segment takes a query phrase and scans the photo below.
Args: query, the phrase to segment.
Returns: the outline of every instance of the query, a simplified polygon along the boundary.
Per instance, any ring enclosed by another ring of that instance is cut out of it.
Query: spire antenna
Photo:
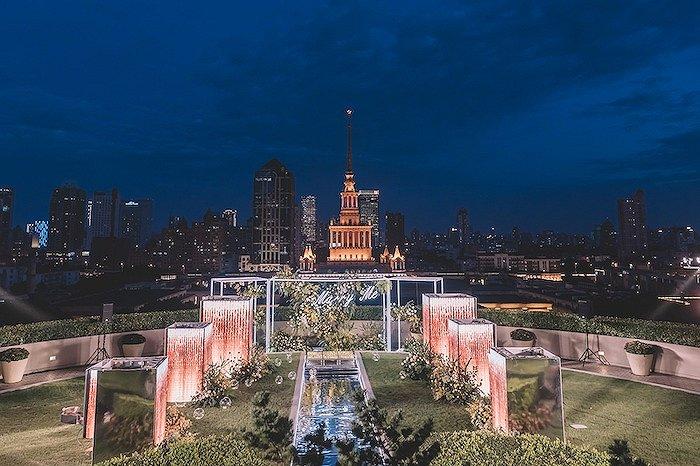
[[[346,173],[353,173],[352,164],[352,116],[354,112],[352,108],[348,107],[345,111],[347,118],[347,143],[346,166]]]

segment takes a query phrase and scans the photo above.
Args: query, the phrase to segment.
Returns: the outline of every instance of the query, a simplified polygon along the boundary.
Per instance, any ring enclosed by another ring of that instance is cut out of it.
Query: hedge
[[[104,330],[115,333],[165,328],[175,322],[186,321],[198,321],[198,310],[194,309],[186,310],[123,314],[115,314],[112,324],[102,324],[97,317],[82,317],[74,319],[69,319],[20,324],[0,327],[0,347],[60,339],[87,336],[98,334]]]
[[[590,333],[663,342],[700,347],[700,325],[672,322],[610,317],[595,317],[587,321],[576,314],[566,313],[526,311],[502,311],[479,309],[478,316],[493,321],[496,325],[557,330],[586,333],[587,328]],[[0,327],[0,347],[67,338],[95,335],[101,333],[104,328],[97,317],[82,317],[80,318],[21,324]],[[115,314],[113,323],[109,325],[108,331],[115,333],[164,328],[177,321],[198,321],[198,313],[196,309],[181,310],[125,314]],[[357,320],[381,320],[381,308],[374,306],[357,306],[353,318]],[[280,307],[276,313],[276,320],[285,320],[289,307]]]
[[[479,317],[487,319],[498,325],[506,326],[556,330],[607,335],[635,339],[639,339],[700,347],[700,325],[663,321],[654,321],[638,319],[601,316],[594,317],[588,320],[576,314],[568,313],[528,311],[502,311],[479,309],[478,313]]]
[[[608,453],[603,453],[590,448],[572,446],[557,439],[552,439],[539,435],[526,434],[515,436],[509,436],[486,431],[460,431],[441,434],[439,439],[441,446],[440,455],[430,464],[434,466],[453,466],[457,465],[480,466],[490,466],[494,465],[505,466],[610,466]]]
[[[530,435],[508,436],[486,431],[459,431],[439,435],[441,450],[437,458],[430,464],[434,466],[453,466],[457,465],[480,466],[578,466],[609,466],[609,455],[589,448],[566,445],[558,439],[552,439],[539,435]],[[138,453],[127,456],[122,456],[100,463],[101,466],[150,466],[181,465],[216,466],[220,465],[265,466],[271,464],[262,459],[241,440],[230,434],[225,436],[212,436],[183,439]]]
[[[127,456],[121,456],[99,463],[102,466],[142,466],[146,465],[153,466],[189,465],[208,466],[224,465],[239,466],[268,466],[272,464],[260,458],[258,453],[250,449],[245,442],[230,434],[225,436],[214,436],[187,438]]]

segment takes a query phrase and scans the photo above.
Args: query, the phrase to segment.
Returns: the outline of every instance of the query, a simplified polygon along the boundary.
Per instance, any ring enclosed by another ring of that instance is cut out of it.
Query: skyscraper
[[[379,235],[380,231],[379,218],[379,199],[380,191],[375,189],[370,190],[359,190],[359,199],[360,221],[369,225],[371,225],[372,243],[375,248],[379,246]]]
[[[118,191],[113,188],[111,192],[103,191],[98,191],[94,192],[91,206],[89,210],[90,218],[89,224],[90,228],[90,238],[97,238],[115,237],[119,235],[120,205],[120,200]]]
[[[0,258],[7,256],[10,253],[11,243],[14,201],[14,193],[12,189],[8,187],[2,187],[0,190]]]
[[[293,252],[294,242],[294,206],[295,186],[293,174],[276,159],[271,159],[255,173],[253,191],[252,259],[256,264],[290,264]]]
[[[457,215],[457,227],[459,238],[459,242],[462,246],[467,244],[470,240],[471,228],[469,220],[468,210],[465,208],[459,208]]]
[[[646,216],[645,196],[643,190],[637,190],[632,197],[619,199],[618,204],[619,228],[619,237],[620,259],[629,260],[642,259],[646,253],[648,248]]]
[[[403,214],[399,212],[387,212],[386,217],[386,245],[389,251],[393,251],[397,245],[401,249],[403,249],[405,244],[405,223]]]
[[[36,237],[38,241],[39,248],[43,248],[47,247],[48,242],[49,226],[47,220],[36,220],[33,222],[27,224],[26,231],[29,234]]]
[[[614,226],[610,219],[606,219],[600,224],[595,227],[593,234],[594,245],[597,251],[604,254],[613,255],[616,249],[617,243],[616,239],[617,233],[614,228]]]
[[[233,209],[225,209],[222,213],[221,215],[225,222],[227,227],[236,227],[237,225],[237,211]]]
[[[69,184],[53,189],[50,202],[49,219],[48,257],[63,259],[79,256],[82,251],[86,236],[86,211],[87,207],[85,190]]]
[[[301,222],[302,242],[305,244],[312,244],[316,242],[317,221],[316,206],[316,196],[313,195],[301,196]]]
[[[122,203],[120,209],[120,236],[129,240],[132,245],[143,246],[151,237],[152,232],[153,210],[153,201],[150,199],[141,199],[129,200]]]

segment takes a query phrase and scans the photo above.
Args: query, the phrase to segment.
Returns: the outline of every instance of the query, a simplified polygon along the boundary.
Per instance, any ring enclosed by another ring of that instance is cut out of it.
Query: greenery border
[[[595,317],[588,320],[574,314],[550,312],[522,311],[502,311],[479,309],[479,316],[502,326],[520,327],[598,334],[700,347],[700,325],[672,322],[610,317]],[[86,317],[4,326],[0,327],[0,347],[11,346],[37,342],[94,335],[98,334],[105,330],[116,333],[165,328],[175,322],[184,321],[198,321],[198,309],[183,309],[185,310],[124,314],[115,314],[113,323],[106,326],[95,317]],[[374,306],[358,306],[352,318],[362,320],[381,320],[381,309]],[[278,321],[284,314],[284,309],[275,313]]]

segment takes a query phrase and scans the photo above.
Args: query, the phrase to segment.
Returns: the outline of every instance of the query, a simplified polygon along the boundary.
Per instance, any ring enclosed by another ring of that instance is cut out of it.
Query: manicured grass
[[[281,414],[289,415],[296,382],[289,379],[286,375],[291,371],[297,372],[299,360],[298,353],[293,356],[291,364],[287,362],[285,353],[270,353],[270,360],[280,359],[281,363],[279,367],[273,366],[273,371],[255,383],[251,387],[247,387],[243,384],[236,390],[229,390],[228,394],[232,401],[232,406],[225,410],[218,407],[210,408],[205,408],[205,416],[198,421],[192,417],[193,407],[182,408],[187,416],[192,420],[192,431],[202,435],[219,434],[227,434],[242,427],[251,427],[252,398],[257,391],[264,390],[271,392],[269,408],[278,410]],[[279,386],[274,381],[278,375],[282,377],[282,382]]]
[[[82,438],[82,426],[60,424],[60,413],[62,407],[82,404],[84,379],[78,378],[45,385],[30,389],[0,395],[0,464],[13,466],[59,464],[89,464],[91,441]]]
[[[644,458],[653,464],[676,465],[696,464],[700,455],[700,444],[697,440],[700,433],[700,397],[677,391],[592,375],[563,371],[566,424],[583,423],[588,429],[578,430],[567,427],[567,440],[577,445],[589,445],[604,451],[614,438],[625,438],[629,440],[633,453]],[[80,426],[62,425],[59,421],[60,409],[65,406],[82,405],[83,379],[77,378],[8,394],[0,395],[0,464],[16,466],[54,464],[89,464],[90,441],[82,439]],[[380,360],[376,363],[368,353],[362,357],[379,404],[390,409],[402,409],[406,420],[412,422],[433,418],[437,432],[469,429],[469,417],[463,408],[433,400],[426,383],[399,379],[400,363],[404,355],[380,353]],[[231,391],[232,407],[226,410],[207,408],[203,420],[193,420],[193,430],[203,435],[225,433],[249,425],[252,395],[263,388],[272,392],[271,405],[283,413],[289,413],[295,384],[287,378],[288,372],[297,370],[298,354],[289,364],[282,353],[280,367],[250,387],[241,386],[238,391]],[[279,386],[273,381],[278,374],[284,378]],[[193,408],[182,408],[189,418]],[[273,361],[279,356],[271,355]]]
[[[379,353],[381,359],[375,363],[370,353],[363,353],[363,361],[375,395],[380,406],[394,410],[401,409],[405,420],[412,423],[417,423],[429,418],[433,419],[435,432],[441,432],[471,429],[471,421],[466,409],[455,405],[434,401],[427,382],[407,379],[401,380],[398,375],[401,369],[400,364],[406,354],[386,353]]]
[[[82,438],[82,426],[60,424],[60,411],[63,406],[82,405],[84,384],[84,379],[77,378],[19,391],[0,395],[0,465],[22,466],[27,465],[80,464],[90,464],[90,449],[93,442]],[[292,363],[288,363],[284,353],[270,355],[273,362],[278,356],[282,363],[280,367],[273,366],[273,372],[249,387],[241,384],[239,389],[231,392],[232,406],[225,410],[218,408],[206,408],[204,417],[200,420],[192,419],[192,407],[179,408],[192,420],[192,431],[202,435],[225,434],[250,424],[253,394],[261,389],[271,391],[270,406],[285,414],[290,412],[295,382],[287,378],[288,372],[297,370],[299,358],[298,354],[294,355]],[[282,384],[277,385],[274,380],[278,374],[284,378]]]
[[[700,396],[633,382],[567,371],[563,371],[567,439],[575,444],[586,444],[604,451],[614,438],[628,438],[632,452],[654,464],[665,465],[684,465],[699,464],[700,457]],[[574,423],[586,424],[587,429],[577,430],[567,426]]]
[[[605,451],[614,438],[628,439],[633,453],[654,464],[673,465],[698,464],[700,456],[700,443],[697,439],[700,434],[700,396],[633,382],[567,371],[563,372],[567,440],[576,445],[587,445]],[[436,431],[450,431],[469,428],[469,419],[464,409],[456,406],[433,401],[427,383],[398,378],[400,363],[404,355],[380,353],[381,359],[376,363],[368,353],[362,357],[379,404],[390,409],[402,409],[406,420],[420,420],[430,417],[434,419]],[[587,425],[587,429],[576,430],[568,426],[575,423]]]

